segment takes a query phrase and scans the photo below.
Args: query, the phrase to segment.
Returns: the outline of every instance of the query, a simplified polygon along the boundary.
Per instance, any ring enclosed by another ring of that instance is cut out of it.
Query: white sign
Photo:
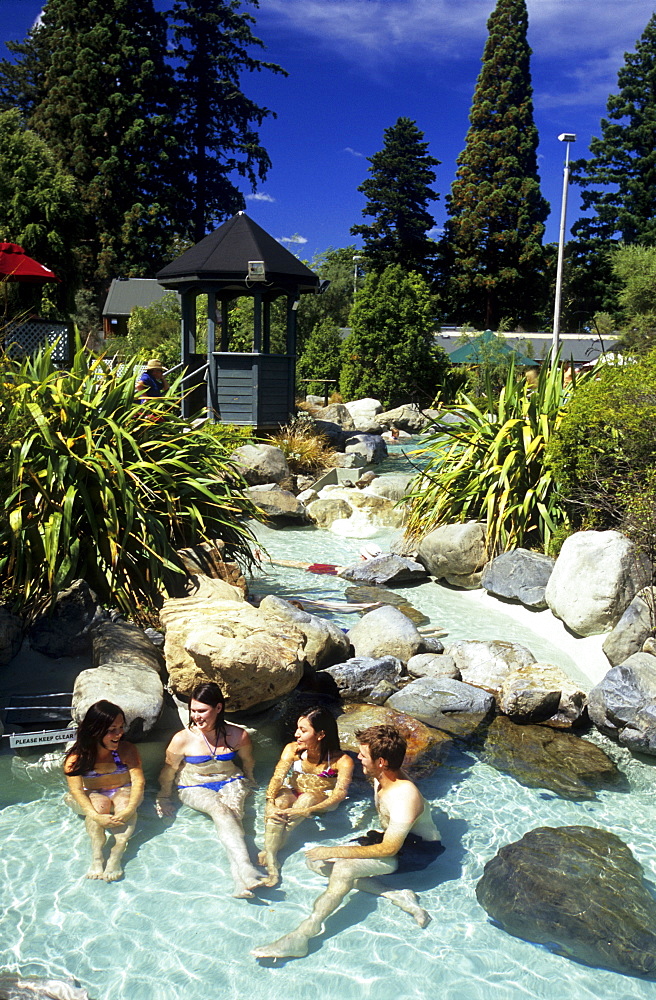
[[[19,747],[34,746],[45,744],[67,742],[76,738],[76,730],[73,728],[44,731],[38,733],[11,734],[9,737],[11,748]]]

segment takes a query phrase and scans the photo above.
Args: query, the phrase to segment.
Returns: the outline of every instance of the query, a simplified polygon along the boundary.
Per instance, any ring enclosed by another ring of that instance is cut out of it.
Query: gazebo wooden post
[[[216,314],[217,298],[215,289],[207,289],[207,359],[208,367],[206,373],[206,397],[207,415],[214,423],[215,417],[216,383],[216,374],[213,356],[216,348]]]
[[[187,289],[181,293],[181,351],[184,374],[188,374],[192,357],[196,352],[196,289]],[[181,408],[182,416],[187,418],[191,416],[192,408],[190,397],[188,393],[189,385],[185,382],[185,391],[183,395]]]

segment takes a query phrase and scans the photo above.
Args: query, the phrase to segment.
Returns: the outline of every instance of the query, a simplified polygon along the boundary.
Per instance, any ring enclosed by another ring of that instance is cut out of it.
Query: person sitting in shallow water
[[[175,734],[166,751],[166,761],[160,775],[160,791],[156,800],[156,808],[160,817],[173,815],[174,809],[171,797],[173,783],[177,775],[179,796],[183,804],[211,816],[219,838],[228,855],[234,886],[233,896],[240,898],[253,897],[252,889],[263,882],[263,875],[252,863],[248,855],[242,823],[245,799],[255,785],[253,775],[254,761],[250,737],[243,728],[226,722],[224,718],[224,697],[217,684],[210,682],[197,685],[192,692],[189,708],[189,726]],[[238,757],[242,770],[234,761]]]
[[[92,849],[92,862],[86,878],[114,881],[122,877],[121,859],[136,824],[138,806],[142,803],[145,781],[139,754],[135,746],[123,739],[125,716],[120,707],[106,700],[101,700],[90,706],[78,729],[75,742],[65,755],[64,770],[69,790],[66,796],[67,804],[84,817]],[[114,844],[105,865],[103,853],[107,834],[114,834]]]
[[[346,797],[353,773],[353,760],[340,749],[337,725],[333,715],[323,707],[312,707],[298,719],[294,742],[287,744],[276,767],[266,793],[265,830],[265,847],[259,856],[259,862],[266,865],[268,874],[265,884],[274,887],[279,881],[278,853],[294,829],[306,818],[334,810]]]

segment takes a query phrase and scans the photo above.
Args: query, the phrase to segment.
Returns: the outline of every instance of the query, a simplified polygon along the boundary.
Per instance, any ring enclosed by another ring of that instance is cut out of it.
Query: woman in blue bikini
[[[136,811],[143,798],[144,776],[139,754],[135,746],[123,739],[125,724],[124,714],[118,706],[105,700],[101,700],[90,706],[78,728],[76,740],[65,756],[64,770],[69,790],[65,800],[74,810],[85,817],[86,827],[92,846],[92,863],[86,878],[113,881],[122,878],[121,859],[136,824]],[[115,840],[106,864],[103,856],[106,834],[113,834]]]
[[[254,762],[251,742],[248,733],[240,727],[226,722],[224,718],[224,699],[218,684],[207,682],[196,686],[191,695],[188,728],[176,733],[166,750],[166,761],[160,775],[160,790],[156,802],[157,813],[162,816],[173,816],[172,789],[177,776],[179,798],[186,805],[210,816],[214,823],[218,836],[228,855],[234,886],[234,896],[239,898],[252,897],[254,888],[262,882],[263,876],[251,862],[246,847],[242,823],[245,799],[254,786],[253,770]]]
[[[353,761],[340,747],[337,724],[331,713],[322,707],[313,707],[298,719],[294,742],[287,744],[276,767],[266,793],[265,828],[265,848],[259,856],[260,863],[266,865],[268,876],[265,882],[266,886],[275,886],[279,880],[278,853],[287,840],[292,830],[308,817],[334,810],[346,797],[353,773]]]

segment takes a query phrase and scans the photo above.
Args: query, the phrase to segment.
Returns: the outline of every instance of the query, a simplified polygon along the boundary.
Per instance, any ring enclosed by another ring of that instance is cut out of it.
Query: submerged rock
[[[476,889],[477,899],[490,916],[512,935],[550,947],[558,953],[593,966],[631,975],[653,975],[656,971],[656,903],[650,889],[643,880],[643,870],[628,847],[616,836],[604,830],[586,826],[566,826],[557,828],[543,827],[532,830],[517,842],[504,846],[486,866]]]
[[[447,734],[430,729],[421,722],[409,715],[392,709],[386,706],[349,704],[344,707],[344,713],[337,719],[341,745],[346,749],[357,752],[360,744],[355,733],[371,726],[384,724],[396,726],[407,741],[407,751],[404,766],[412,767],[426,757],[431,759],[425,763],[440,763],[446,756],[451,745],[451,739]]]
[[[38,978],[31,976],[23,976],[6,973],[0,973],[0,1000],[55,1000],[91,1000],[87,991],[76,983],[56,979]]]
[[[541,726],[516,724],[504,716],[497,716],[487,728],[481,756],[483,760],[500,771],[512,775],[519,783],[528,787],[549,789],[561,797],[570,800],[589,800],[597,798],[594,790],[617,785],[623,777],[614,763],[601,748],[583,738]]]
[[[350,601],[358,603],[370,603],[375,602],[396,607],[416,625],[427,624],[431,620],[422,612],[410,604],[405,597],[381,586],[354,586],[346,588],[345,597]]]

